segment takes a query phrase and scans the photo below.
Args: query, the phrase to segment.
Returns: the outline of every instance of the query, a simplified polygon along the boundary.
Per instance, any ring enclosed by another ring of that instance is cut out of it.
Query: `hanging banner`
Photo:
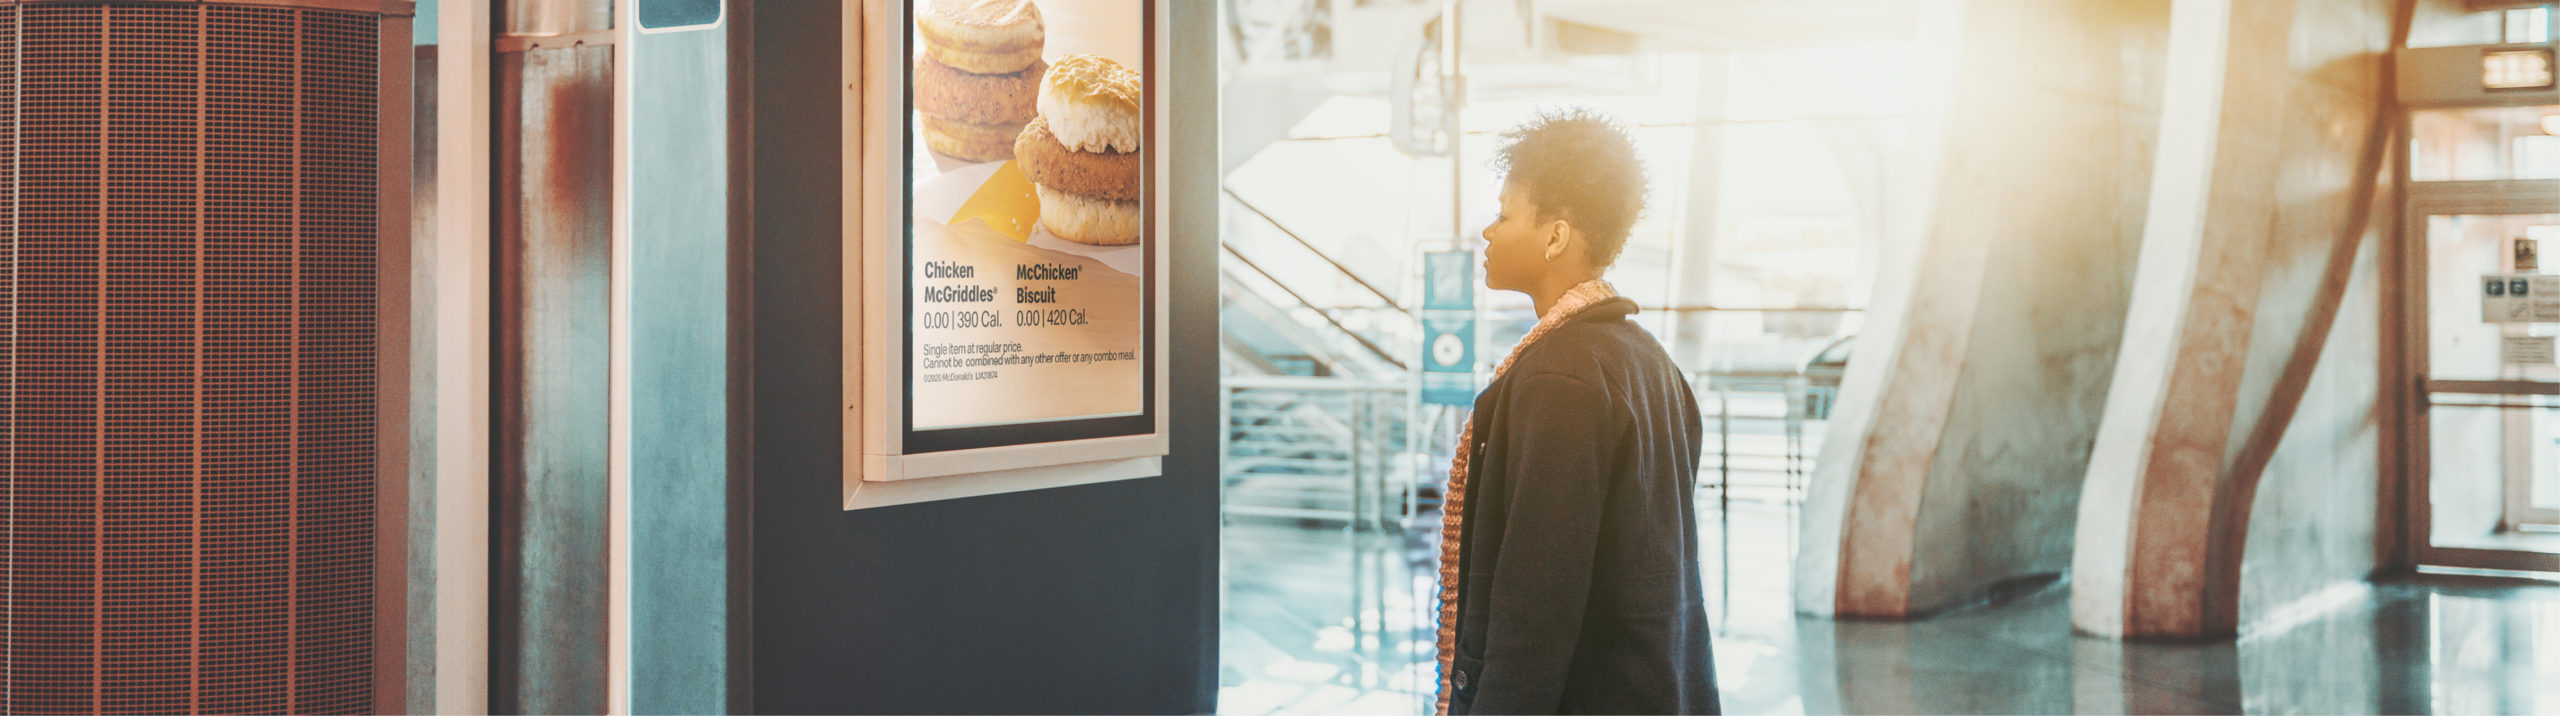
[[[1424,307],[1421,318],[1423,337],[1419,359],[1421,400],[1424,404],[1472,407],[1477,393],[1474,371],[1476,362],[1475,267],[1476,255],[1470,251],[1424,253]]]
[[[1474,274],[1477,258],[1472,250],[1424,253],[1425,275],[1425,296],[1423,308],[1427,311],[1473,311],[1476,285]]]
[[[1424,318],[1423,323],[1426,336],[1422,358],[1423,370],[1420,375],[1421,399],[1424,404],[1469,407],[1474,404],[1477,391],[1473,369],[1474,323],[1471,318],[1451,319]]]

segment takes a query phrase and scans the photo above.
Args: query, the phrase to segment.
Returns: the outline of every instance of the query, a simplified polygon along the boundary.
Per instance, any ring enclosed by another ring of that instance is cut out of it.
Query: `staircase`
[[[1222,467],[1224,503],[1227,515],[1321,521],[1353,527],[1387,527],[1410,513],[1410,482],[1391,469],[1405,450],[1404,427],[1409,391],[1402,382],[1329,378],[1233,376],[1225,381],[1226,428]]]
[[[1383,529],[1412,514],[1415,490],[1406,449],[1412,394],[1409,360],[1419,339],[1416,322],[1391,296],[1257,210],[1233,213],[1261,221],[1255,240],[1230,233],[1223,245],[1221,304],[1223,387],[1222,505],[1230,518],[1280,519]]]

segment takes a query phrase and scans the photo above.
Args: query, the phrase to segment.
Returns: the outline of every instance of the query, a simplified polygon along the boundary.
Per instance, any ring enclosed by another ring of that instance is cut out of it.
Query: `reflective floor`
[[[1793,616],[1787,597],[1795,514],[1782,500],[1734,500],[1724,515],[1709,498],[1702,535],[1718,666],[1727,711],[1738,713],[2560,713],[2560,586],[2451,577],[2399,580],[2346,596],[2334,606],[2233,642],[2206,644],[2130,644],[2074,636],[2069,625],[2067,587],[2047,584],[1990,604],[1916,623],[1841,622]],[[1352,533],[1336,527],[1239,520],[1226,529],[1220,711],[1226,713],[1418,713],[1428,711],[1432,682],[1430,583],[1435,556],[1424,528],[1397,535]]]

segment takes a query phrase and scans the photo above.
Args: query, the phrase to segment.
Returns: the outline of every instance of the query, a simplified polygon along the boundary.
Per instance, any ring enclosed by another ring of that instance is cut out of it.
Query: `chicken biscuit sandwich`
[[[1078,54],[1062,58],[1038,85],[1036,115],[1011,148],[1037,192],[1043,226],[1059,238],[1088,245],[1116,246],[1137,244],[1141,235],[1140,201],[1143,175],[1141,93],[1139,74],[1098,55]]]

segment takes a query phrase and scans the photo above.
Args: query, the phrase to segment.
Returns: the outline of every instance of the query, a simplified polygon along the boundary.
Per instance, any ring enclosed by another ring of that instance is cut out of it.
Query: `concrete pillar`
[[[1701,53],[1697,62],[1698,90],[1693,111],[1692,142],[1686,198],[1681,208],[1679,236],[1672,248],[1668,304],[1677,307],[1699,307],[1713,305],[1715,245],[1724,212],[1721,207],[1723,138],[1728,117],[1726,96],[1732,57],[1730,53]],[[1680,365],[1702,368],[1712,367],[1710,351],[1712,313],[1700,311],[1673,314],[1669,319],[1670,353]]]
[[[2373,564],[2378,339],[2371,217],[2393,205],[2377,185],[2387,125],[2379,124],[2381,54],[2390,44],[2389,0],[2311,3],[2288,0],[2176,0],[2173,13],[2167,103],[2150,210],[2121,356],[2083,490],[2073,561],[2073,615],[2082,632],[2118,637],[2207,638],[2232,635],[2243,618],[2243,571],[2252,571],[2253,604],[2272,605],[2326,597],[2338,583],[2359,581]],[[2251,524],[2263,474],[2280,503],[2258,511],[2271,519]]]
[[[1913,122],[1912,199],[1887,218],[1889,241],[1867,327],[1814,473],[1797,573],[1799,612],[1907,619],[1977,599],[2004,582],[2060,574],[2067,566],[2079,488],[2113,363],[2147,197],[2167,36],[2168,0],[1941,0],[1924,4],[1916,59],[1946,88],[1923,88]]]

